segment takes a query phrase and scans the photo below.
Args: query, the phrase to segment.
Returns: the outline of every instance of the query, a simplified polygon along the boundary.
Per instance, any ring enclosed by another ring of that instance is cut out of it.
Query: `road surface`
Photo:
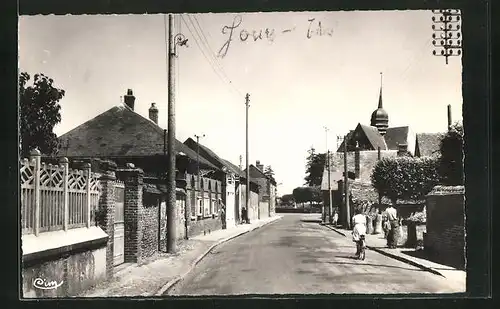
[[[354,260],[355,246],[350,237],[346,237],[318,224],[319,214],[285,214],[282,219],[229,241],[215,248],[182,280],[165,293],[169,295],[230,295],[253,294],[311,294],[374,293],[378,294],[403,293],[457,293],[447,279],[369,250],[364,261]]]

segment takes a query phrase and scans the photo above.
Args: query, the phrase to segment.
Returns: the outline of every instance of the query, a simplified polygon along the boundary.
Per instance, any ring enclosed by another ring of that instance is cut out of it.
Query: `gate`
[[[124,206],[125,194],[124,183],[116,180],[115,189],[115,198],[114,221],[114,258],[113,262],[114,266],[124,263],[124,239],[125,241],[124,232]]]

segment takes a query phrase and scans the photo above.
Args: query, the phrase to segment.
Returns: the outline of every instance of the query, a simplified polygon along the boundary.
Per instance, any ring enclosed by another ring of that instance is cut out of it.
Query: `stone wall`
[[[424,247],[427,252],[435,257],[444,264],[449,264],[456,267],[465,269],[465,224],[464,226],[465,213],[464,209],[465,205],[464,186],[450,187],[437,186],[427,195],[426,202],[426,235],[424,239]]]
[[[259,202],[259,215],[260,219],[268,218],[269,216],[269,201],[261,201],[263,202]]]
[[[106,249],[105,244],[99,248],[77,252],[70,253],[66,256],[61,256],[55,259],[50,259],[41,263],[25,264],[22,271],[23,279],[23,297],[28,298],[44,298],[76,296],[83,291],[93,286],[106,279]],[[34,286],[60,285],[59,287],[52,289],[41,289]]]
[[[217,230],[220,230],[222,227],[222,223],[220,218],[218,217],[214,217],[216,218],[207,218],[203,220],[193,221],[192,220],[189,226],[189,233],[190,237],[193,236],[204,234],[208,234]]]

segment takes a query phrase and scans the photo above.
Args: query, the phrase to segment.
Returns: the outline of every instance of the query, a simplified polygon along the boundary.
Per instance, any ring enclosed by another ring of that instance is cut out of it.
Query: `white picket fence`
[[[71,229],[81,227],[89,227],[95,224],[95,211],[98,207],[100,190],[99,185],[100,174],[91,172],[89,164],[85,170],[75,170],[69,169],[68,159],[63,158],[60,165],[54,165],[41,163],[40,156],[35,155],[30,159],[21,160],[20,172],[21,178],[21,211],[22,233],[37,235],[42,232]]]

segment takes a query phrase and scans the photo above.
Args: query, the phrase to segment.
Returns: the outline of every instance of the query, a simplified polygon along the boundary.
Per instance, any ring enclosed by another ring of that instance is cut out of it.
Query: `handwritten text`
[[[36,278],[33,282],[33,285],[35,288],[47,290],[51,289],[55,289],[59,287],[63,284],[63,281],[62,281],[58,283],[55,281],[48,281],[44,279],[40,278]]]
[[[236,14],[231,25],[226,25],[222,27],[222,34],[228,37],[218,52],[218,56],[222,58],[227,55],[231,42],[239,40],[240,42],[266,40],[274,43],[277,33],[282,34],[290,33],[295,31],[297,27],[288,28],[278,31],[273,28],[247,29],[240,27],[242,23],[242,16]],[[308,39],[310,39],[315,36],[326,36],[324,35],[333,36],[333,28],[327,28],[322,25],[321,21],[316,22],[316,18],[308,19],[309,24],[305,34]]]

